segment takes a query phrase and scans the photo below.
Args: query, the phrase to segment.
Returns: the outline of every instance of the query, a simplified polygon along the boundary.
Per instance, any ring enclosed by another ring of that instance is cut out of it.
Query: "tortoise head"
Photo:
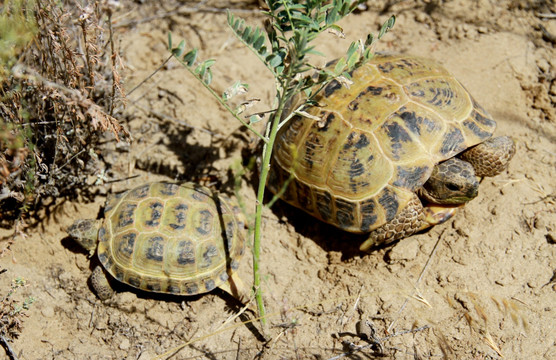
[[[101,221],[94,219],[82,219],[74,222],[66,231],[77,243],[87,250],[92,254],[95,252],[97,246],[98,240],[98,232],[101,225]]]
[[[477,196],[478,192],[479,182],[472,165],[467,162],[457,158],[451,158],[435,166],[430,177],[420,190],[418,195],[430,202],[436,204],[463,204],[471,200]]]

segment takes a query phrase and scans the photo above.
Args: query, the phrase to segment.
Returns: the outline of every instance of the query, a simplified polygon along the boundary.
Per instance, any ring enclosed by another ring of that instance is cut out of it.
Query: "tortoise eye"
[[[448,190],[453,191],[457,191],[461,190],[460,186],[456,184],[452,183],[447,183],[446,186]]]

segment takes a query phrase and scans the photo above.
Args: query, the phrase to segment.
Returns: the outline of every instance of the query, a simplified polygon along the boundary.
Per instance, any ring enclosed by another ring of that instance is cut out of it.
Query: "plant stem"
[[[253,246],[253,269],[254,277],[255,297],[262,326],[266,327],[266,320],[264,304],[262,296],[259,262],[260,264],[261,236],[262,212],[264,205],[264,198],[267,180],[270,168],[270,161],[281,118],[287,99],[285,95],[290,85],[291,77],[287,75],[286,81],[281,88],[281,94],[279,94],[278,108],[271,118],[271,128],[268,137],[268,142],[265,143],[263,149],[263,158],[260,171],[260,177],[258,186],[255,219],[254,239]],[[292,68],[290,65],[288,72],[291,73]]]

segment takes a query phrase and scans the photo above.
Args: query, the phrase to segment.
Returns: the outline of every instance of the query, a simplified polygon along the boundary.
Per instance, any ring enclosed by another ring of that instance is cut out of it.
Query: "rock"
[[[130,342],[128,338],[124,338],[121,342],[119,346],[120,349],[125,351],[129,350],[130,346],[131,346]]]
[[[390,263],[402,261],[415,259],[417,257],[418,249],[418,242],[411,238],[409,239],[404,239],[399,242],[386,254],[387,260]]]

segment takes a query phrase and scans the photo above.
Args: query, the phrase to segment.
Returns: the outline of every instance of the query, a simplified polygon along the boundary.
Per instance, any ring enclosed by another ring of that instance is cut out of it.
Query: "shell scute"
[[[330,193],[326,191],[319,189],[315,189],[315,205],[317,210],[320,217],[323,221],[328,222],[332,217],[332,197]]]
[[[447,126],[445,121],[436,114],[426,109],[418,108],[415,104],[409,103],[390,116],[389,121],[393,121],[397,123],[402,127],[407,129],[413,141],[422,145],[421,149],[416,152],[415,155],[421,154],[425,154],[433,159],[437,156],[431,150],[443,135]],[[407,158],[403,157],[406,161],[411,159],[411,157]]]
[[[450,76],[450,74],[442,67],[435,62],[428,59],[398,55],[400,56],[379,55],[374,57],[371,62],[375,64],[382,75],[387,78],[393,80],[402,85],[406,84],[420,78],[436,76]]]
[[[440,144],[438,151],[445,159],[451,158],[467,148],[463,134],[460,127],[456,126],[452,124],[449,124]]]
[[[337,154],[330,154],[331,159],[328,159],[331,163],[326,185],[331,192],[335,195],[352,199],[358,199],[374,195],[381,190],[391,177],[393,172],[393,167],[390,161],[385,158],[375,137],[368,134],[357,131],[353,131],[348,135],[344,141],[344,145]],[[359,146],[363,143],[368,144],[363,147]]]
[[[113,241],[112,245],[115,249],[114,253],[120,263],[132,264],[133,258],[133,254],[135,249],[135,245],[137,237],[137,232],[132,231],[127,233],[119,234],[111,241]]]
[[[199,210],[195,212],[192,217],[192,229],[195,229],[195,233],[199,240],[211,236],[214,230],[215,225],[215,218],[211,211],[207,209],[202,209],[204,210]]]
[[[463,119],[469,115],[472,109],[472,104],[469,95],[456,79],[449,77],[443,77],[439,78],[428,78],[413,82],[407,85],[405,91],[410,94],[410,99],[417,103],[422,104],[437,113],[440,117],[446,121],[455,121]]]
[[[361,224],[360,229],[362,232],[366,232],[373,228],[373,225],[377,222],[378,218],[377,211],[377,205],[374,199],[370,198],[361,202],[360,208],[361,210]]]
[[[355,203],[341,198],[336,198],[335,200],[336,216],[336,220],[339,227],[343,229],[350,229],[354,227],[357,213],[357,208]]]
[[[138,205],[134,202],[123,201],[114,209],[112,217],[113,231],[116,232],[120,232],[135,227],[135,211]]]
[[[378,198],[378,202],[384,210],[386,217],[385,221],[388,222],[393,219],[398,212],[400,205],[400,201],[397,196],[397,194],[387,187],[383,190]]]
[[[204,269],[210,268],[213,264],[216,259],[216,262],[221,255],[222,255],[220,249],[215,244],[211,243],[203,243],[198,251],[201,256],[197,260],[199,269],[203,270]]]
[[[188,213],[190,207],[183,199],[177,198],[173,198],[166,201],[165,208],[161,220],[160,231],[165,234],[169,236],[176,236],[182,232],[186,230]]]
[[[149,184],[145,184],[145,185],[140,186],[130,191],[128,195],[125,197],[129,200],[135,200],[135,201],[143,199],[149,196],[151,188]]]
[[[369,86],[364,89],[352,100],[346,108],[337,110],[341,111],[345,118],[353,127],[371,132],[381,125],[388,116],[397,110],[408,101],[408,97],[400,86],[388,80],[383,80],[373,86]],[[376,96],[372,94],[381,94]]]
[[[376,132],[377,136],[380,140],[380,145],[385,156],[391,161],[397,162],[400,161],[406,161],[413,158],[417,154],[422,153],[422,147],[420,142],[416,141],[411,137],[409,131],[404,126],[400,119],[395,117],[390,117]]]
[[[175,253],[177,254],[176,263],[180,266],[190,265],[194,265],[196,261],[195,256],[195,247],[193,241],[179,241],[177,249]]]
[[[393,178],[395,179],[392,183],[392,185],[414,191],[420,187],[429,178],[432,171],[433,164],[431,162],[429,158],[423,158],[406,165],[399,165],[395,168],[395,172]]]
[[[214,280],[210,279],[206,279],[204,283],[205,290],[208,292],[208,291],[212,291],[216,286]]]
[[[140,231],[155,231],[159,229],[161,223],[161,219],[165,206],[164,202],[158,198],[148,198],[138,204],[135,213],[135,227]]]
[[[180,186],[178,184],[172,183],[155,183],[151,185],[151,192],[150,192],[152,197],[163,197],[163,198],[175,196],[179,190]]]

